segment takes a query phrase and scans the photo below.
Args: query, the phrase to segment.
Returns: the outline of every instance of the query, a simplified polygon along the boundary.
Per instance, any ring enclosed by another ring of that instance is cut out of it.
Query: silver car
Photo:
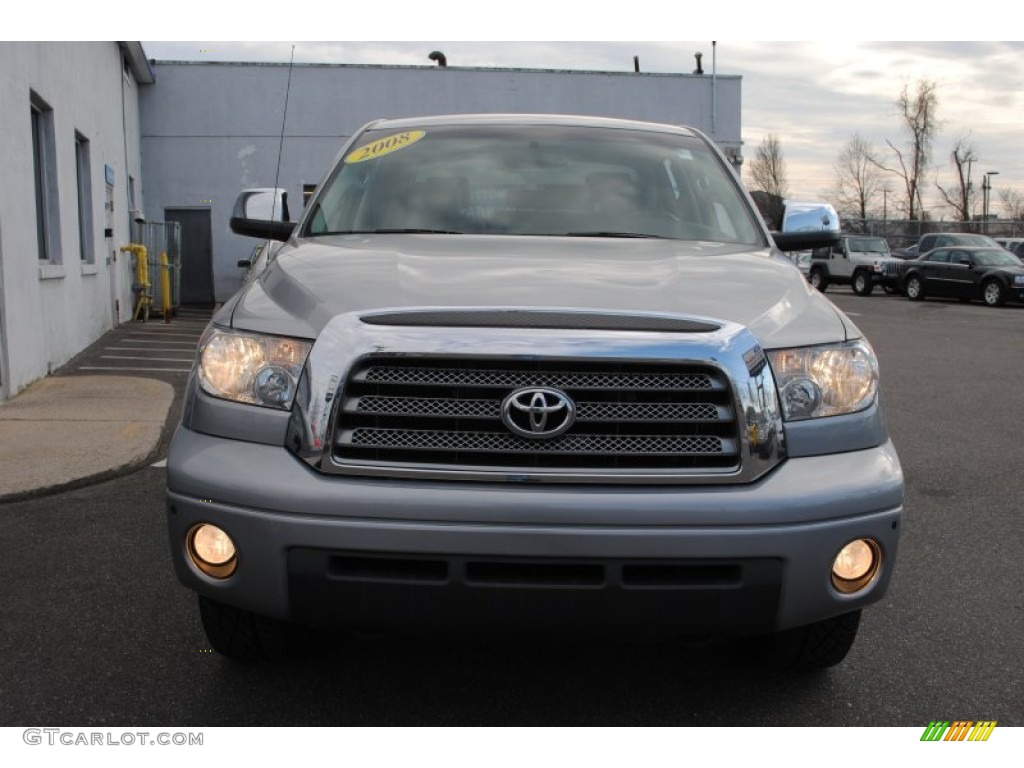
[[[855,324],[803,280],[781,251],[829,246],[839,238],[835,212],[816,204],[790,204],[782,233],[769,233],[721,152],[704,136],[690,128],[584,117],[484,115],[377,121],[347,142],[298,223],[254,220],[242,198],[231,223],[236,232],[284,242],[265,269],[220,310],[204,335],[168,461],[168,524],[174,565],[181,582],[198,594],[201,619],[213,648],[235,659],[284,655],[291,626],[331,624],[437,632],[472,630],[760,637],[756,646],[778,664],[814,668],[839,663],[855,639],[861,610],[884,596],[896,561],[904,480],[884,419],[875,354]]]

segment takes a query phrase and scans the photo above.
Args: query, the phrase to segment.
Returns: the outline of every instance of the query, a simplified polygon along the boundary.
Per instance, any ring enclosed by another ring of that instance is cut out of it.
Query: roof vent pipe
[[[633,58],[634,66],[634,72],[639,74],[640,70],[639,56],[635,55]]]
[[[439,67],[447,67],[447,59],[444,53],[439,51],[434,51],[429,54],[428,58],[432,61],[436,61]]]
[[[693,72],[693,74],[698,75],[703,75],[704,71],[702,65],[702,61],[703,55],[700,51],[695,53],[696,64],[696,68]]]

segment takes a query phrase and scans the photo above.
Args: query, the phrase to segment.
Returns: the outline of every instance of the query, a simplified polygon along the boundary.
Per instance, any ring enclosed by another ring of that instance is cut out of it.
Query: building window
[[[53,113],[52,109],[34,93],[30,94],[31,119],[38,254],[39,261],[57,264],[62,263],[60,246],[58,193]]]
[[[91,190],[91,176],[90,145],[88,139],[76,131],[75,138],[75,148],[77,181],[79,240],[81,261],[85,263],[94,263],[93,227],[93,212]]]

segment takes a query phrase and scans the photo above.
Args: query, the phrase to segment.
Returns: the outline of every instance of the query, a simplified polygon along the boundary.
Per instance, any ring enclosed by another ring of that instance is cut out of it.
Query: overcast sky
[[[835,158],[855,130],[883,151],[886,138],[903,147],[906,140],[894,103],[905,83],[913,85],[922,77],[937,81],[941,129],[933,148],[933,167],[927,188],[934,191],[934,182],[953,184],[950,155],[956,136],[969,131],[980,159],[973,167],[972,180],[980,187],[983,172],[998,171],[993,188],[1012,187],[1024,193],[1024,153],[1021,146],[1024,123],[1024,42],[752,42],[717,41],[717,72],[742,76],[742,136],[748,161],[766,133],[779,135],[789,171],[790,193],[793,197],[822,196],[833,184]],[[706,71],[711,71],[711,41],[655,42],[483,42],[434,40],[418,42],[295,42],[295,62],[428,65],[429,51],[444,50],[451,66],[510,67],[630,71],[636,54],[645,72],[692,72],[695,51],[703,51]],[[148,57],[162,60],[288,61],[292,42],[149,42],[143,42]],[[997,194],[992,194],[992,211],[998,211]]]

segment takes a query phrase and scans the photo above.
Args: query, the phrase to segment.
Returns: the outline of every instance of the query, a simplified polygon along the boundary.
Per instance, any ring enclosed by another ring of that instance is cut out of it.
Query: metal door
[[[165,218],[167,222],[178,222],[181,227],[180,303],[184,305],[212,305],[215,300],[213,277],[211,226],[211,211],[207,208],[165,208]]]

